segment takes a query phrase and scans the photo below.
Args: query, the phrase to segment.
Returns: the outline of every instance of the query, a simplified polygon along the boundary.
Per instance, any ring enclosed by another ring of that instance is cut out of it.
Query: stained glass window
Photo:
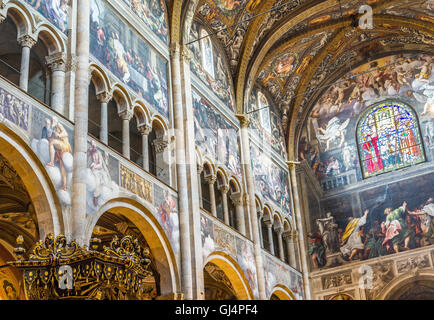
[[[426,161],[425,156],[416,115],[412,108],[401,102],[386,101],[372,106],[363,113],[360,119],[357,130],[357,137],[363,177],[366,178]]]

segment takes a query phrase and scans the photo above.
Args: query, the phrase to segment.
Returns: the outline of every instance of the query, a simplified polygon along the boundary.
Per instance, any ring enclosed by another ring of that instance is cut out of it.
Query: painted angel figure
[[[337,139],[340,138],[339,144],[337,148],[341,147],[345,141],[345,129],[348,125],[350,119],[345,120],[342,124],[337,117],[333,117],[327,124],[325,129],[320,127],[318,128],[318,132],[323,134],[317,134],[317,137],[320,142],[326,143],[326,147],[325,151],[328,151],[332,147],[329,145]]]

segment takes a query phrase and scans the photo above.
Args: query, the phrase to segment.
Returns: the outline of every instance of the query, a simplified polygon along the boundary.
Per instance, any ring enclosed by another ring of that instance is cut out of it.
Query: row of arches
[[[229,173],[225,168],[215,165],[210,159],[206,158],[202,161],[198,160],[198,171],[199,199],[200,207],[242,234],[246,236],[247,232],[245,212],[244,206],[245,198],[245,194],[237,177]]]
[[[138,239],[141,245],[150,250],[152,258],[152,280],[147,283],[149,287],[148,298],[153,299],[180,292],[180,275],[176,255],[169,240],[152,211],[156,209],[123,194],[118,198],[112,199],[103,205],[94,215],[87,218],[85,233],[85,244],[93,237],[101,238],[103,244],[109,242],[114,235],[121,237],[127,235],[131,235]],[[0,123],[0,154],[14,171],[22,184],[31,204],[28,210],[34,212],[37,230],[32,241],[25,241],[24,245],[29,253],[36,239],[44,239],[47,234],[51,233],[56,234],[67,233],[66,223],[68,219],[60,207],[55,190],[39,159],[27,146],[25,142],[4,125]],[[236,294],[231,298],[238,299],[253,299],[252,291],[239,265],[231,257],[219,252],[213,252],[204,263],[205,269],[209,272],[211,263],[222,272],[229,281]],[[0,232],[0,256],[6,260],[11,259],[16,237],[20,234],[25,232],[25,226],[15,221],[15,228],[8,228],[10,233]],[[13,290],[5,298],[24,298],[19,293],[23,291],[19,288],[11,289],[9,284],[13,285],[19,282],[10,280],[7,284],[8,290]],[[2,205],[0,215],[4,218],[7,213],[7,207]],[[282,298],[282,289],[276,289],[276,295]],[[0,185],[0,198],[4,190],[4,186]],[[215,298],[226,296],[224,295],[210,295]],[[21,275],[13,275],[18,280]],[[288,288],[283,292],[290,292]],[[289,293],[287,299],[292,298]]]
[[[142,99],[132,96],[123,84],[118,83],[110,78],[103,69],[96,65],[91,65],[90,70],[88,127],[91,134],[161,180],[169,184],[171,175],[170,158],[167,120],[150,110],[145,104]],[[41,23],[37,24],[33,15],[20,3],[13,1],[7,3],[0,13],[0,75],[19,87],[33,97],[66,117],[65,86],[67,82],[66,74],[73,66],[68,62],[65,41],[65,36],[48,25]]]
[[[296,241],[296,232],[291,223],[290,218],[281,216],[280,212],[273,210],[270,205],[266,203],[264,204],[258,196],[256,202],[257,214],[259,230],[262,247],[271,254],[279,258],[283,261],[287,263],[292,267],[296,269],[298,268],[297,262]]]

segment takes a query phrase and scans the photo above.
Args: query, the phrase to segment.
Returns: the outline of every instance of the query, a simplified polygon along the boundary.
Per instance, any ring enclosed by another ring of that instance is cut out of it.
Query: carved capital
[[[49,67],[52,72],[57,71],[61,71],[65,72],[66,70],[66,57],[64,53],[60,52],[45,57],[47,66]]]
[[[153,145],[156,153],[160,153],[164,151],[168,145],[170,143],[166,140],[168,139],[160,138],[158,138],[153,141]]]
[[[242,114],[236,114],[235,116],[239,119],[241,128],[248,128],[250,124],[250,121],[246,115]]]
[[[229,190],[229,186],[227,185],[220,185],[219,187],[218,185],[218,190],[223,194],[227,194],[227,193]]]
[[[143,135],[144,135],[148,136],[151,132],[152,130],[152,126],[148,125],[149,124],[146,124],[142,125],[138,127],[138,131]]]
[[[216,182],[217,178],[215,175],[210,175],[205,177],[205,181],[209,184],[214,184]]]
[[[169,46],[169,52],[171,57],[175,56],[180,54],[181,48],[181,47],[179,43],[171,43]]]
[[[244,195],[241,193],[235,193],[230,195],[230,198],[235,206],[242,206],[243,204],[244,199]]]
[[[286,231],[282,233],[283,238],[286,240],[293,242],[295,242],[297,238],[297,231],[295,230],[288,230],[290,231]]]
[[[199,164],[197,164],[197,174],[199,175],[203,172],[204,166]]]
[[[107,92],[103,91],[105,92],[102,92],[96,95],[97,98],[99,102],[103,103],[107,103],[112,99],[112,95]]]
[[[26,47],[31,48],[35,45],[37,41],[30,36],[29,35],[25,35],[18,39],[18,42],[22,47]]]
[[[75,55],[71,55],[69,58],[67,63],[66,64],[66,70],[68,71],[75,72],[77,68],[77,59]]]
[[[182,52],[181,50],[182,59],[186,62],[189,63],[193,57],[193,55],[190,49],[185,45],[184,44],[181,48]]]
[[[131,120],[133,116],[133,112],[130,110],[124,110],[120,112],[119,111],[119,116],[122,120],[126,120],[130,121]]]

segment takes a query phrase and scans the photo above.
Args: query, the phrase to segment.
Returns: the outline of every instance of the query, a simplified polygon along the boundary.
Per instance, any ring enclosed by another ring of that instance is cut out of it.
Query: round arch
[[[178,269],[174,252],[170,243],[162,227],[152,213],[151,209],[135,200],[125,197],[110,200],[106,203],[92,216],[88,217],[85,234],[84,243],[89,243],[93,230],[99,219],[106,211],[119,214],[129,219],[140,231],[148,244],[155,262],[156,267],[160,275],[160,283],[161,295],[176,293],[180,292],[180,282]]]
[[[13,165],[14,170],[18,173],[28,193],[33,204],[38,222],[40,239],[44,239],[47,234],[52,233],[55,235],[62,233],[68,233],[64,224],[64,219],[62,213],[62,208],[56,194],[55,189],[48,175],[39,159],[25,142],[15,133],[3,124],[0,124],[0,154]]]
[[[386,285],[376,298],[378,300],[396,300],[403,296],[408,290],[410,290],[416,286],[426,286],[431,288],[434,290],[434,270],[428,270],[426,271],[412,272],[406,273],[394,279]]]
[[[22,4],[13,2],[7,2],[3,11],[5,16],[9,16],[12,20],[17,28],[17,37],[19,38],[30,33],[35,23],[34,22],[32,16],[28,11]]]
[[[238,264],[232,257],[225,253],[220,251],[215,251],[209,255],[203,265],[205,266],[209,262],[213,263],[219,267],[223,271],[230,281],[234,289],[237,299],[242,300],[253,300],[253,295],[252,291],[244,274],[241,268]]]
[[[50,55],[59,52],[66,53],[65,47],[66,47],[64,42],[61,36],[52,27],[47,24],[43,24],[41,25],[40,25],[35,33],[35,37],[37,38],[39,37],[43,42],[47,48],[48,50],[48,54]]]
[[[296,300],[295,295],[285,286],[280,284],[276,284],[272,290],[271,292],[270,298],[274,295],[278,297],[280,301],[281,300]]]
[[[89,68],[91,75],[91,79],[90,79],[93,83],[96,89],[96,94],[100,94],[104,92],[108,93],[110,90],[110,81],[108,77],[104,71],[99,66],[95,64],[91,64]]]

